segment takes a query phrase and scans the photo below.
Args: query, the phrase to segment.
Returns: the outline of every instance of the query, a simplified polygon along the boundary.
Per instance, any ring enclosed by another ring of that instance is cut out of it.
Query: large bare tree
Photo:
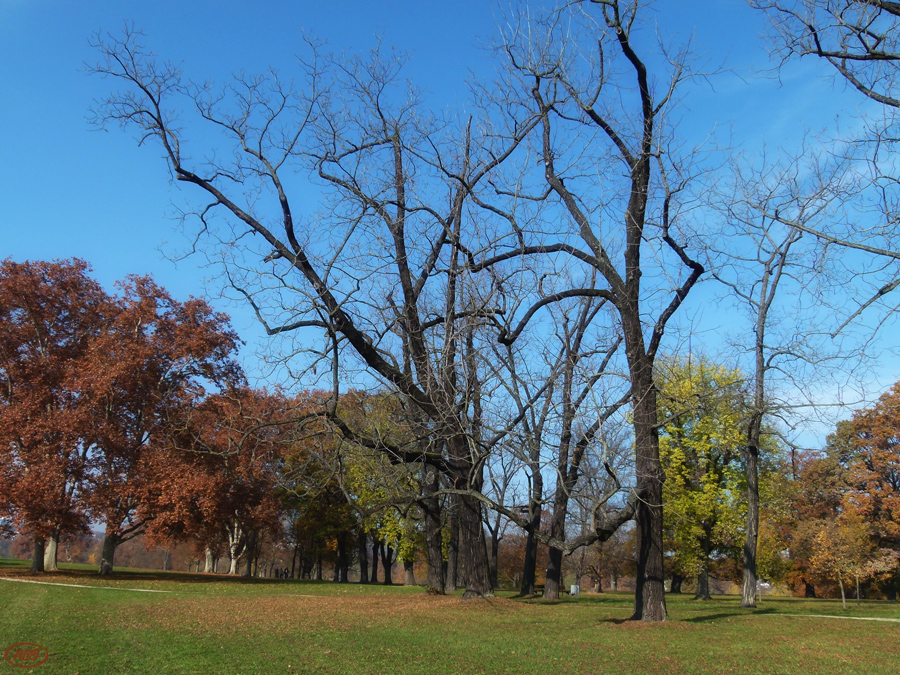
[[[480,383],[473,356],[492,329],[490,298],[472,290],[470,262],[483,246],[472,197],[492,171],[516,149],[536,121],[525,116],[490,126],[434,120],[420,105],[415,91],[399,77],[403,59],[373,54],[349,58],[325,58],[310,44],[310,60],[300,63],[302,87],[271,72],[260,76],[239,75],[221,89],[191,83],[174,65],[159,63],[139,45],[140,35],[127,29],[122,36],[97,35],[95,45],[102,57],[94,70],[125,85],[96,108],[99,124],[118,123],[159,144],[174,179],[195,188],[208,202],[194,213],[211,246],[221,242],[230,284],[250,302],[270,336],[311,329],[320,331],[319,354],[327,361],[334,391],[328,413],[343,432],[336,405],[341,378],[356,371],[389,387],[429,419],[432,443],[381,448],[401,461],[422,461],[439,468],[453,485],[460,531],[460,561],[469,594],[482,595],[491,592],[482,523],[481,489],[485,455],[492,445],[480,443]],[[318,188],[320,209],[299,212],[292,194],[305,195]],[[186,151],[188,137],[211,144],[204,161]],[[422,452],[425,446],[441,453]]]
[[[629,372],[633,426],[639,542],[634,619],[659,622],[667,618],[664,590],[662,527],[662,487],[664,475],[660,464],[654,362],[668,323],[704,271],[682,237],[679,204],[690,177],[689,165],[680,163],[666,122],[678,86],[688,75],[684,52],[670,56],[663,47],[651,56],[660,73],[654,79],[646,58],[639,55],[641,3],[613,0],[574,2],[544,17],[531,16],[511,28],[503,47],[511,67],[507,86],[521,92],[521,105],[528,105],[541,122],[535,137],[544,186],[557,205],[554,218],[534,241],[523,241],[519,254],[551,253],[567,255],[572,268],[584,267],[586,280],[597,275],[598,285],[575,286],[567,292],[602,297],[615,309]]]

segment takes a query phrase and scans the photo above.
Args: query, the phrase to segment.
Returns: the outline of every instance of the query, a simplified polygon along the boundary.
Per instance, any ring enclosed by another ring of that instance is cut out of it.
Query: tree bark
[[[422,509],[423,507],[426,551],[427,575],[427,584],[431,592],[444,593],[445,585],[443,559],[443,546],[441,520],[441,509],[440,500],[434,496],[439,487],[440,475],[435,467],[426,464],[424,468],[423,492]]]
[[[448,593],[454,593],[457,587],[459,552],[459,512],[461,508],[458,495],[452,495],[452,505],[449,514],[449,526],[450,534],[448,546],[445,576],[445,591]]]
[[[711,600],[711,596],[709,586],[709,577],[708,570],[705,566],[697,575],[697,587],[694,598],[700,600]]]
[[[414,570],[414,563],[411,561],[403,562],[405,574],[405,585],[409,586],[413,586],[417,585]]]
[[[33,548],[32,565],[30,571],[33,573],[44,572],[45,558],[45,548],[46,540],[42,537],[35,536],[33,538]]]
[[[746,452],[747,462],[746,470],[747,480],[748,507],[746,523],[746,529],[742,560],[743,570],[743,578],[741,607],[756,607],[757,593],[757,555],[759,516],[759,486],[758,482],[759,436],[759,429],[755,434],[756,438],[751,438]]]
[[[392,573],[393,563],[393,558],[394,550],[383,542],[380,545],[382,567],[384,571],[384,578],[383,585],[393,585]]]
[[[489,581],[492,588],[498,588],[498,569],[499,547],[499,538],[496,536],[491,536],[490,539],[491,543],[490,547],[489,568]]]
[[[44,571],[58,571],[58,566],[57,562],[60,533],[59,529],[54,529],[51,533],[50,538],[46,541],[46,545],[44,555]]]
[[[539,543],[535,535],[541,524],[541,517],[543,493],[543,483],[538,464],[534,460],[532,471],[532,489],[529,506],[530,519],[527,534],[524,554],[523,575],[520,596],[526,596],[535,595],[535,590],[538,548]]]
[[[705,600],[712,600],[709,585],[709,561],[711,550],[711,529],[707,524],[704,528],[704,537],[701,543],[703,555],[701,562],[701,568],[697,576],[697,588],[695,594],[694,599]]]
[[[490,582],[488,558],[485,542],[481,504],[477,498],[466,495],[461,495],[458,504],[460,508],[459,519],[459,538],[460,546],[458,567],[466,588],[463,599],[493,595]]]
[[[652,374],[652,361],[644,351],[639,312],[636,305],[633,310],[622,314],[632,387],[633,420],[635,451],[636,490],[638,497],[635,519],[637,527],[638,547],[634,619],[650,622],[667,620],[664,583],[663,507],[662,498],[664,475],[660,460],[657,424],[657,396]]]
[[[562,569],[563,551],[557,548],[552,547],[549,549],[548,564],[546,571],[546,576],[545,587],[543,597],[546,599],[555,600],[559,600],[560,587],[562,580]]]
[[[372,570],[370,579],[370,583],[374,584],[378,584],[378,560],[379,552],[378,554],[379,543],[374,532],[372,535]]]
[[[205,550],[205,558],[204,573],[213,573],[215,568],[213,551],[208,546]]]
[[[99,574],[104,575],[112,574],[114,567],[114,558],[117,547],[121,541],[119,536],[107,529],[103,541],[100,565]]]
[[[671,584],[671,588],[670,593],[675,594],[682,594],[682,587],[684,579],[684,576],[679,574],[673,574]]]

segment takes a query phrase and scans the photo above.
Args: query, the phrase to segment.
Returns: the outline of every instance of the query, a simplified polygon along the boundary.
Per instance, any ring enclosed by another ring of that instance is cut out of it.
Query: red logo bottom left
[[[7,648],[4,655],[6,661],[13,666],[18,667],[29,668],[39,666],[46,662],[49,657],[49,652],[42,646],[32,643],[17,643]]]

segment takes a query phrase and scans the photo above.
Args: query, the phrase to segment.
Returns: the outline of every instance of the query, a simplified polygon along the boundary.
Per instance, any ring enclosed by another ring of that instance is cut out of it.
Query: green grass
[[[706,603],[669,595],[670,622],[653,626],[627,621],[634,600],[627,593],[588,594],[554,603],[514,600],[509,592],[495,599],[470,601],[430,596],[419,588],[343,585],[325,583],[227,579],[206,575],[128,571],[101,580],[90,568],[65,565],[62,574],[28,577],[25,562],[0,560],[0,576],[92,585],[87,589],[0,581],[0,651],[17,642],[39,643],[51,653],[48,661],[31,672],[90,675],[190,673],[238,675],[257,673],[375,674],[454,673],[648,673],[761,673],[870,674],[900,672],[900,623],[812,618],[803,614],[900,619],[900,604],[870,601],[843,611],[839,600],[765,599],[756,610],[742,610],[736,597],[719,597]],[[114,589],[137,588],[173,591],[165,594],[127,592]],[[0,661],[0,673],[29,672]]]

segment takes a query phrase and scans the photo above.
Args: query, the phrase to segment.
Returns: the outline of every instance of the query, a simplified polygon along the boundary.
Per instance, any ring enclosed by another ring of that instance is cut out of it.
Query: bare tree
[[[852,363],[863,357],[860,349],[833,341],[833,334],[840,330],[844,275],[832,260],[834,251],[811,234],[838,215],[848,194],[843,166],[820,162],[811,153],[805,157],[787,158],[773,165],[761,159],[760,166],[735,168],[730,189],[724,187],[726,180],[710,192],[711,201],[720,211],[724,228],[719,238],[726,248],[709,247],[711,275],[724,286],[747,319],[745,332],[734,330],[736,346],[750,358],[745,450],[748,506],[743,554],[742,606],[756,606],[759,515],[759,464],[761,452],[780,443],[793,447],[791,439],[772,437],[779,422],[794,426],[826,402],[817,399],[817,389],[835,376],[852,377]]]
[[[318,354],[327,361],[334,393],[328,412],[342,430],[336,406],[341,375],[358,369],[393,389],[429,419],[439,456],[424,454],[421,445],[384,449],[403,461],[428,461],[447,475],[455,490],[460,530],[462,570],[471,596],[491,592],[478,494],[483,481],[484,447],[478,441],[480,382],[469,358],[492,325],[490,304],[469,290],[471,252],[481,249],[469,205],[481,182],[512,153],[536,122],[527,118],[506,120],[505,126],[477,127],[433,120],[420,109],[416,92],[399,78],[402,59],[373,54],[348,59],[323,57],[311,43],[309,60],[301,63],[302,88],[272,72],[260,76],[240,75],[222,89],[193,84],[172,64],[159,64],[138,43],[139,34],[127,29],[122,37],[98,35],[94,41],[102,59],[93,71],[122,83],[125,89],[100,103],[95,112],[98,124],[119,123],[161,146],[173,178],[194,187],[210,201],[195,214],[203,232],[222,243],[231,285],[251,304],[270,336],[317,328],[323,338]],[[323,193],[323,209],[300,216],[290,195],[299,171],[307,174]],[[223,143],[225,153],[213,146],[205,161],[185,152],[188,133]]]
[[[862,136],[842,139],[834,151],[838,163],[854,174],[856,193],[844,195],[851,207],[847,217],[836,217],[812,227],[807,223],[790,221],[781,216],[782,222],[814,236],[826,245],[843,247],[865,256],[854,268],[862,290],[856,310],[846,317],[842,329],[873,305],[882,303],[900,284],[897,263],[900,259],[900,230],[897,226],[900,203],[896,165],[897,113],[900,108],[900,3],[887,0],[752,0],[751,4],[768,15],[772,25],[772,45],[783,66],[790,58],[812,56],[830,65],[834,74],[881,107],[882,115],[867,115]],[[881,261],[873,270],[867,256],[874,256]],[[897,304],[888,308],[887,317],[896,312]],[[766,216],[778,219],[778,214],[769,211]]]
[[[655,622],[667,619],[663,584],[662,493],[663,472],[660,466],[653,364],[668,323],[703,273],[703,267],[689,252],[680,231],[680,198],[690,181],[688,164],[680,163],[666,122],[678,84],[688,76],[684,53],[671,55],[663,48],[655,55],[663,82],[654,79],[634,40],[640,31],[640,3],[613,0],[567,3],[567,8],[543,18],[530,17],[511,28],[503,47],[511,67],[507,86],[522,93],[521,106],[528,105],[541,122],[536,141],[545,185],[557,205],[556,216],[533,241],[523,241],[518,253],[523,256],[551,252],[568,256],[573,267],[584,266],[602,282],[601,287],[574,287],[567,292],[606,299],[616,310],[630,378],[638,504],[636,518],[640,536],[634,618]],[[534,307],[546,305],[549,298],[540,298]],[[645,275],[653,268],[661,273]]]

